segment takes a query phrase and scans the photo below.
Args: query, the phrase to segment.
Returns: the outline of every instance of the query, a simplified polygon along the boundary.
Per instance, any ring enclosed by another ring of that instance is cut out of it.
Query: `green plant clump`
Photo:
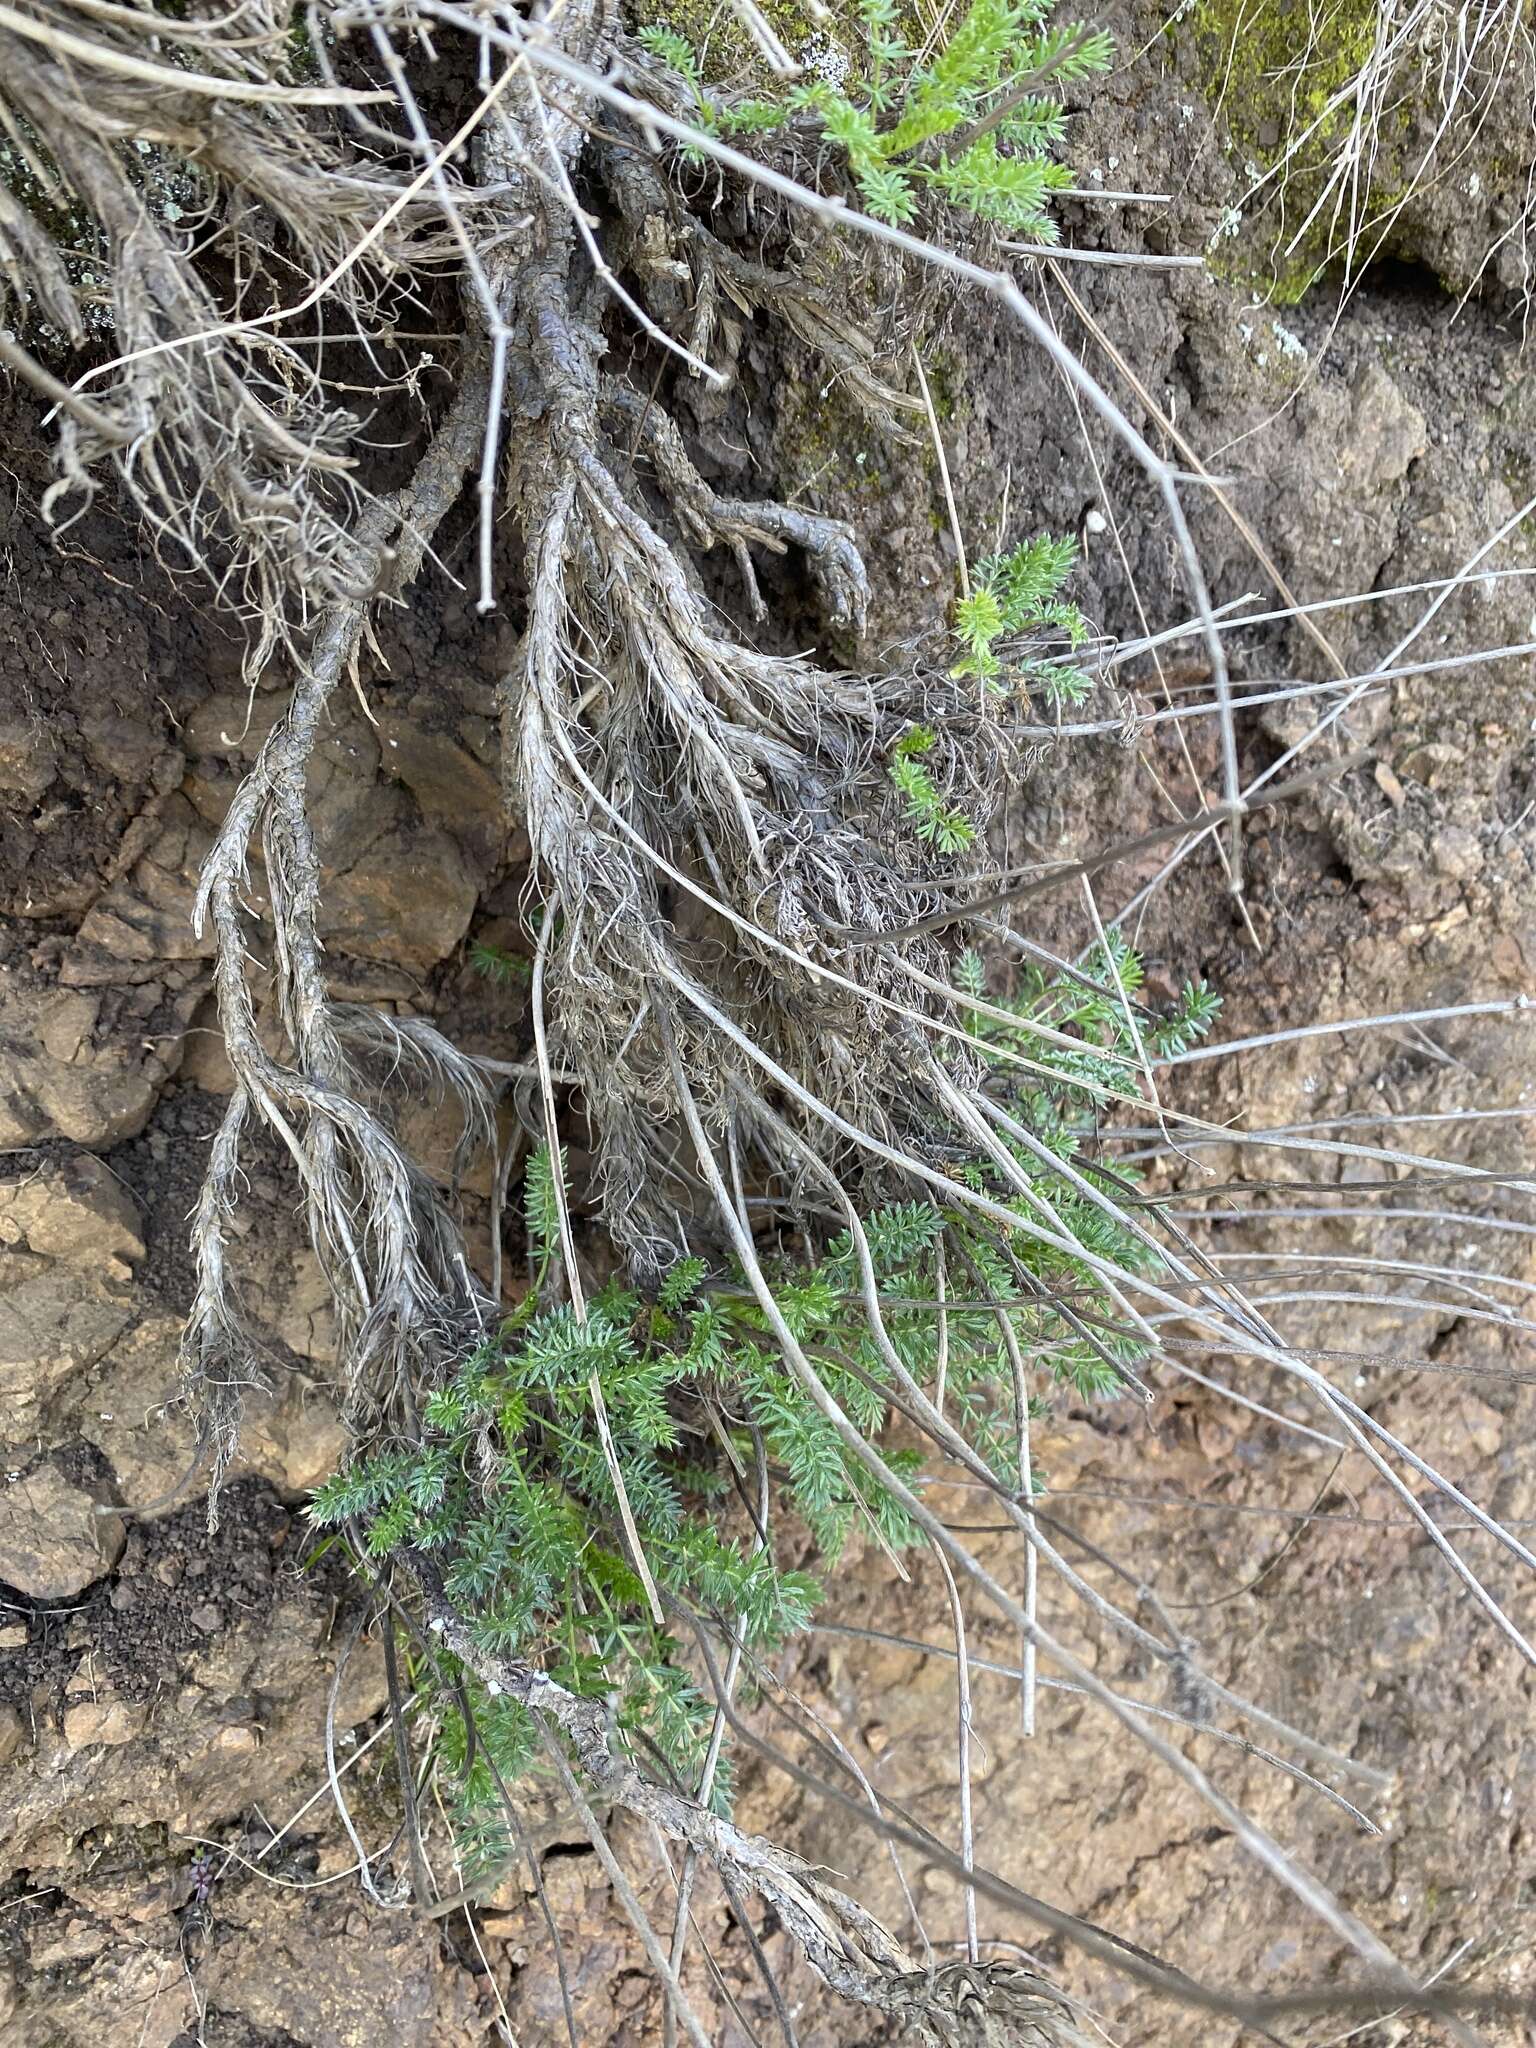
[[[945,801],[922,757],[933,752],[938,735],[928,726],[914,725],[896,743],[887,769],[891,782],[902,798],[908,821],[918,838],[941,854],[953,855],[975,844],[975,827],[962,809]]]
[[[964,652],[955,672],[995,681],[1005,668],[997,652],[998,643],[1017,636],[1054,631],[1065,635],[1071,650],[1080,648],[1088,636],[1088,626],[1077,606],[1061,599],[1059,594],[1079,555],[1075,539],[1044,535],[979,563],[974,588],[956,604],[955,625]],[[1016,664],[1013,673],[1019,683],[1039,685],[1055,707],[1079,704],[1091,689],[1091,677],[1072,663],[1033,657]]]
[[[745,137],[785,129],[798,115],[818,118],[826,138],[844,152],[864,205],[873,216],[899,226],[913,221],[923,189],[939,193],[957,207],[1012,231],[1053,243],[1058,235],[1048,209],[1050,194],[1072,184],[1071,175],[1051,154],[1065,136],[1067,109],[1056,93],[1109,67],[1113,46],[1110,36],[1077,22],[1047,27],[1048,0],[975,0],[952,26],[920,47],[905,39],[896,0],[858,0],[853,46],[819,65],[820,73],[770,96],[728,99],[705,86],[701,53],[678,29],[660,24],[641,31],[641,41],[691,85],[700,124],[712,132]]]
[[[618,1732],[691,1793],[702,1786],[716,1712],[689,1669],[687,1617],[707,1619],[751,1659],[803,1629],[820,1599],[817,1580],[781,1559],[773,1532],[787,1512],[807,1531],[826,1565],[858,1534],[895,1553],[921,1539],[900,1501],[873,1481],[783,1361],[766,1316],[740,1272],[688,1257],[674,1266],[651,1301],[615,1279],[581,1309],[552,1299],[564,1170],[541,1148],[528,1171],[523,1202],[534,1271],[525,1303],[426,1400],[416,1443],[381,1449],[323,1485],[309,1512],[378,1562],[404,1550],[431,1559],[480,1648],[534,1663],[575,1695],[613,1699]],[[775,1305],[846,1417],[872,1442],[888,1428],[896,1385],[892,1361],[936,1398],[1004,1490],[1028,1496],[1041,1478],[1024,1460],[1014,1357],[1043,1363],[1047,1383],[1084,1399],[1116,1396],[1142,1349],[1118,1324],[1091,1260],[1155,1271],[1148,1244],[1058,1174],[1063,1161],[1090,1177],[1091,1108],[1106,1087],[1124,1091],[1130,1057],[1167,1056],[1205,1033],[1220,1005],[1203,983],[1189,985],[1173,1014],[1131,1026],[1129,1006],[1142,979],[1136,953],[1116,936],[1079,979],[1027,973],[1014,994],[990,1000],[978,956],[961,956],[959,984],[989,1010],[974,1022],[976,1050],[1003,1077],[1015,1051],[1039,1056],[1042,1023],[1076,1041],[1051,1046],[1050,1072],[1013,1096],[1039,1147],[1008,1146],[1028,1196],[992,1160],[958,1159],[955,1180],[1080,1247],[1081,1257],[1025,1234],[1004,1238],[979,1225],[974,1210],[921,1199],[882,1208],[808,1262],[781,1261],[773,1275]],[[456,1835],[473,1868],[490,1869],[506,1858],[501,1793],[540,1758],[540,1730],[520,1703],[492,1692],[440,1646],[422,1654],[414,1675],[439,1717],[441,1762],[454,1786]],[[658,1621],[623,1532],[626,1511],[665,1610]],[[897,1446],[883,1455],[907,1486],[924,1484],[922,1453]],[[721,1751],[707,1788],[716,1811],[731,1803],[729,1751]],[[882,1340],[867,1309],[871,1288],[881,1303]]]
[[[1092,687],[1092,677],[1079,665],[1038,651],[1051,635],[1065,639],[1069,652],[1082,648],[1090,629],[1079,608],[1059,595],[1079,553],[1075,540],[1044,535],[979,562],[971,588],[955,604],[954,628],[960,651],[951,674],[981,679],[989,697],[1013,696],[1038,688],[1053,711],[1081,703]],[[930,725],[914,722],[895,743],[886,767],[889,780],[902,798],[907,822],[921,842],[943,856],[958,854],[976,843],[976,828],[966,811],[941,792],[929,765],[939,737]]]

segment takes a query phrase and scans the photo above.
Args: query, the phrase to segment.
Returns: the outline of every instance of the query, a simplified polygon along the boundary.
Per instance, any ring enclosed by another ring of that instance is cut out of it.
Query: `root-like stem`
[[[294,699],[241,786],[203,868],[196,914],[215,934],[218,1010],[235,1083],[193,1222],[198,1286],[183,1341],[184,1373],[213,1454],[212,1500],[235,1447],[244,1390],[254,1378],[255,1349],[242,1333],[227,1264],[228,1236],[240,1185],[239,1140],[253,1113],[280,1137],[300,1176],[310,1237],[334,1294],[349,1415],[358,1427],[410,1416],[418,1388],[472,1339],[486,1311],[469,1281],[456,1234],[430,1183],[363,1100],[351,1052],[377,1043],[386,1023],[335,1008],[327,992],[317,926],[321,866],[306,808],[307,771],[327,706],[349,673],[366,629],[367,603],[343,599],[323,617]],[[373,584],[410,582],[439,523],[458,496],[476,449],[486,391],[483,369],[470,372],[410,485],[394,501],[372,508],[357,541]],[[260,1036],[245,938],[244,904],[251,846],[262,844],[273,937],[273,995],[289,1044],[284,1056],[269,1054]],[[466,1063],[437,1061],[485,1129],[483,1085]],[[424,1059],[436,1050],[420,1032],[397,1032],[395,1044]]]
[[[696,1852],[717,1871],[729,1893],[756,1897],[777,1917],[811,1967],[838,1995],[898,2020],[935,2048],[1070,2048],[1082,2038],[1071,2024],[1070,2009],[1039,1977],[1013,1968],[962,1965],[923,1970],[873,1916],[801,1860],[644,1775],[617,1747],[603,1703],[579,1698],[526,1662],[486,1653],[447,1596],[434,1562],[417,1553],[404,1561],[422,1596],[429,1628],[493,1694],[510,1696],[565,1737],[587,1783],[603,1804],[658,1828],[663,1836]]]

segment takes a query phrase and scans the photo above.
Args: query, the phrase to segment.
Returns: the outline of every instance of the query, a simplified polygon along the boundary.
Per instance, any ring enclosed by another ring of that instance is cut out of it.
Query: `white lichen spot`
[[[825,34],[818,34],[809,39],[800,49],[799,58],[801,65],[837,92],[845,90],[851,71],[851,60],[847,49],[833,37]]]
[[[1309,361],[1309,353],[1304,343],[1278,320],[1271,320],[1271,328],[1281,353],[1286,356],[1304,363]]]
[[[1214,249],[1221,240],[1235,238],[1241,230],[1243,222],[1243,214],[1241,208],[1229,205],[1224,211],[1220,220],[1207,245],[1207,249]]]

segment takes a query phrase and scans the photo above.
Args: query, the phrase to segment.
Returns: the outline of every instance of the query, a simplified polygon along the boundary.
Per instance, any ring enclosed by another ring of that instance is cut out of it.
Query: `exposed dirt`
[[[359,1838],[378,1856],[395,1832],[382,1662],[331,1559],[307,1560],[298,1506],[338,1455],[326,1308],[279,1153],[252,1152],[241,1281],[271,1345],[219,1531],[209,1535],[175,1389],[177,1332],[191,1286],[185,1222],[228,1083],[190,911],[198,859],[283,698],[239,687],[237,646],[103,501],[55,547],[37,517],[46,459],[31,412],[13,401],[6,428],[17,487],[0,538],[0,1389],[7,1399],[0,1546],[0,2023],[19,2048],[424,2048],[492,2040],[503,2015],[524,2048],[566,2040],[559,1972],[539,1902],[512,1876],[469,1924],[370,1904],[324,1786],[328,1702]],[[1213,1676],[1360,1761],[1396,1773],[1390,1796],[1363,1794],[1379,1836],[1263,1758],[1174,1727],[1172,1737],[1414,1965],[1530,1997],[1536,1925],[1529,1809],[1536,1689],[1378,1474],[1187,1381],[1142,1409],[1062,1410],[1040,1449],[1061,1524],[1157,1589]],[[1536,381],[1508,294],[1461,310],[1402,249],[1340,309],[1324,288],[1280,314],[1194,272],[1061,270],[1142,385],[1138,398],[1051,277],[1037,297],[1159,447],[1186,433],[1303,601],[1448,576],[1536,490]],[[1404,677],[1355,705],[1341,733],[1377,760],[1248,828],[1247,933],[1208,848],[1155,894],[1136,925],[1156,991],[1203,972],[1224,991],[1234,1036],[1330,1016],[1513,997],[1536,979],[1536,699],[1528,656]],[[521,946],[520,844],[502,818],[491,691],[512,641],[439,576],[404,619],[321,747],[315,781],[329,966],[342,992],[431,1014],[470,1048],[517,1054],[524,996],[469,971],[466,939]],[[1345,1955],[1198,1805],[1069,1694],[1045,1692],[1034,1742],[1020,1741],[1016,1687],[978,1677],[978,1855],[1015,1883],[1205,1978],[1259,1991],[1348,1972]],[[950,329],[939,388],[966,532],[1056,530],[1084,533],[1086,609],[1127,637],[1186,614],[1187,597],[1146,479],[995,309],[972,306]],[[1176,1107],[1257,1127],[1369,1117],[1368,1142],[1514,1173],[1527,1164],[1535,1028],[1504,1017],[1291,1046],[1186,1070]],[[1337,1262],[1332,1301],[1288,1322],[1368,1408],[1515,1530],[1536,1528],[1535,1355],[1523,1333]],[[924,451],[886,447],[804,363],[747,341],[732,411],[696,404],[695,447],[721,487],[796,495],[857,519],[879,599],[877,638],[937,617],[953,582],[953,548]],[[949,1612],[931,1566],[905,1587],[873,1556],[833,1586],[825,1625],[779,1673],[889,1798],[938,1825],[955,1807],[953,1663],[836,1631],[875,1628],[946,1647]],[[1069,205],[1068,241],[1103,248],[1200,251],[1231,197],[1232,175],[1177,38],[1167,79],[1131,66],[1096,97],[1073,144],[1087,182],[1176,194],[1168,208]],[[1221,1217],[1223,1183],[1396,1181],[1401,1222],[1368,1238],[1377,1257],[1475,1266],[1498,1223],[1497,1264],[1536,1282],[1528,1213],[1511,1189],[1420,1190],[1410,1167],[1205,1142],[1152,1166],[1213,1253],[1259,1250],[1256,1233]],[[1207,720],[1053,749],[1009,824],[1004,858],[1051,856],[1198,809],[1218,780]],[[655,1982],[577,1823],[550,1802],[537,1833],[579,2041],[650,2046],[663,2038]],[[1422,593],[1243,637],[1236,673],[1323,680],[1376,666],[1422,614]],[[886,1849],[780,1777],[746,1768],[743,1817],[839,1870],[894,1925],[906,1911]],[[1167,2010],[988,1906],[983,1928],[1046,1957],[1131,2048],[1247,2040],[1231,2023]],[[706,1888],[699,1908],[722,1971],[686,1977],[710,2038],[741,2045],[776,2024],[744,1938]],[[1530,582],[1483,578],[1455,597],[1402,660],[1536,639]],[[1274,586],[1215,493],[1192,494],[1193,526],[1218,604]],[[869,2024],[821,1999],[771,1927],[763,1945],[794,1996],[804,2048],[871,2042]],[[1431,2022],[1332,2016],[1280,2029],[1293,2042],[1428,2043],[1449,2038]],[[1208,681],[1194,641],[1125,675],[1127,713]],[[1243,715],[1244,770],[1273,763],[1317,715],[1308,699]],[[1436,202],[1421,217],[1438,275],[1469,275],[1483,221]],[[1475,1533],[1462,1539],[1518,1627],[1536,1629],[1536,1582]],[[1145,1679],[1057,1599],[1043,1615],[1111,1683]],[[909,1862],[906,1874],[933,1940],[961,1937],[954,1884]],[[1268,1370],[1188,1352],[1190,1363],[1266,1405],[1284,1397]],[[670,1926],[669,1879],[650,1843],[621,1835],[645,1901]],[[452,1118],[429,1101],[411,1111],[411,1139],[447,1178]],[[1087,937],[1081,900],[1042,898],[1037,928],[1051,943]],[[1099,883],[1106,916],[1157,874],[1156,852]],[[1362,1252],[1363,1227],[1344,1214],[1307,1243],[1338,1262]],[[979,1620],[972,1653],[1012,1666],[1018,1647]],[[1536,2041],[1528,2020],[1490,2019],[1484,2038],[1505,2048]],[[462,1195],[472,1225],[487,1215],[484,1173]],[[1423,1127],[1471,1101],[1499,1117]],[[1529,526],[1496,559],[1531,569]]]

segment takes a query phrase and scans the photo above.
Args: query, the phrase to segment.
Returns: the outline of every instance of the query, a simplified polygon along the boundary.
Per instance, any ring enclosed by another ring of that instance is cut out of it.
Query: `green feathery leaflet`
[[[698,124],[708,132],[743,138],[782,130],[797,120],[817,122],[827,143],[843,153],[865,208],[877,218],[902,226],[915,220],[924,190],[940,194],[961,210],[1043,243],[1056,243],[1059,234],[1050,212],[1051,196],[1072,184],[1072,174],[1051,153],[1064,140],[1069,111],[1060,94],[1110,67],[1112,38],[1079,22],[1047,27],[1048,0],[975,0],[936,41],[913,42],[917,27],[893,0],[858,0],[851,34],[832,51],[807,17],[806,60],[812,75],[760,97],[727,92],[706,83],[704,54],[665,19],[640,31],[640,41],[689,85]]]
[[[525,1173],[524,1210],[533,1285],[523,1304],[423,1401],[419,1440],[380,1449],[323,1485],[309,1511],[318,1524],[343,1527],[377,1561],[403,1549],[429,1555],[485,1650],[530,1661],[576,1694],[613,1697],[619,1734],[690,1791],[699,1785],[715,1716],[684,1651],[691,1614],[742,1644],[750,1662],[803,1630],[821,1597],[817,1578],[781,1556],[785,1517],[805,1530],[823,1567],[861,1536],[897,1553],[920,1537],[897,1500],[874,1483],[784,1364],[764,1313],[739,1270],[691,1255],[673,1265],[650,1300],[617,1278],[594,1295],[584,1315],[549,1296],[560,1224],[555,1161],[541,1148]],[[979,955],[960,957],[956,986],[1019,1021],[978,1015],[972,1026],[982,1057],[1013,1044],[1040,1052],[1031,1027],[1044,1022],[1076,1042],[1049,1048],[1052,1074],[1009,1096],[1047,1155],[1009,1145],[1031,1203],[988,1161],[961,1161],[954,1177],[1030,1221],[1045,1207],[1082,1259],[1026,1231],[999,1233],[963,1205],[917,1199],[877,1208],[863,1224],[889,1346],[918,1384],[935,1385],[943,1350],[944,1412],[1010,1493],[1025,1486],[1008,1339],[1038,1368],[1038,1386],[1077,1398],[1113,1397],[1143,1352],[1122,1330],[1089,1257],[1147,1273],[1158,1263],[1144,1241],[1052,1170],[1059,1159],[1096,1181],[1092,1140],[1098,1091],[1123,1086],[1130,1051],[1166,1058],[1207,1032],[1220,1004],[1203,983],[1190,983],[1170,1014],[1126,1017],[1143,979],[1135,951],[1115,933],[1078,979],[1025,969],[1012,993],[991,995]],[[867,1318],[860,1250],[845,1231],[810,1259],[769,1269],[777,1307],[844,1414],[872,1441],[888,1431],[892,1396],[890,1360]],[[463,1844],[488,1868],[505,1855],[499,1789],[535,1767],[541,1739],[527,1715],[436,1648],[416,1656],[415,1683],[434,1701]],[[658,1627],[626,1549],[618,1500],[593,1409],[596,1378],[640,1543],[673,1621]],[[930,1477],[921,1451],[896,1445],[885,1459],[910,1487]],[[727,1809],[732,1786],[727,1750],[711,1783],[711,1801]],[[757,1486],[766,1477],[773,1511],[761,1526]]]

